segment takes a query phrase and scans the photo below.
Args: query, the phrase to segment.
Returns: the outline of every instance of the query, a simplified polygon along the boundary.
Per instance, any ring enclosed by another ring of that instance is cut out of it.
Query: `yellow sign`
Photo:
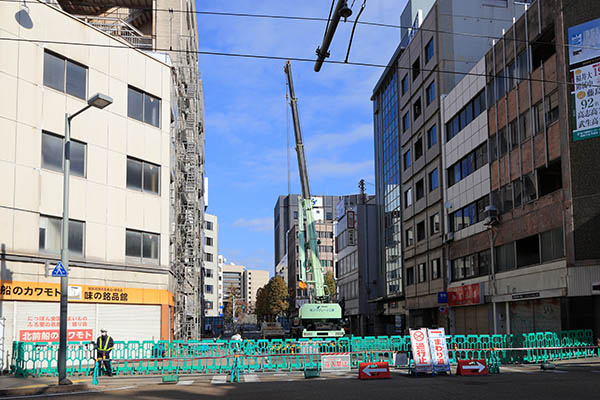
[[[75,285],[69,285],[69,302],[94,303],[125,304],[165,304],[174,305],[173,296],[168,290],[138,288],[107,287],[103,286]],[[60,301],[60,284],[32,282],[6,281],[0,281],[0,301],[16,300],[35,301]]]

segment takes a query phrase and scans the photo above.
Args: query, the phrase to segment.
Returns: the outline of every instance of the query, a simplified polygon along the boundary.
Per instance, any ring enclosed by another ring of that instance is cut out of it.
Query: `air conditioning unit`
[[[493,225],[499,222],[498,217],[498,209],[492,205],[485,207],[484,214],[485,216],[484,225],[488,226]]]
[[[445,241],[453,241],[454,239],[454,232],[449,232],[447,233],[446,233],[445,237]]]

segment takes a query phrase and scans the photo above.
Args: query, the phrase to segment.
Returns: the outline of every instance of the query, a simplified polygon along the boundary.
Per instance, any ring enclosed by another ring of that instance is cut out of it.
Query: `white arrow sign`
[[[377,366],[375,365],[369,365],[363,369],[363,372],[368,376],[372,376],[371,373],[383,373],[387,372],[387,369],[385,368],[377,368]]]
[[[485,370],[485,366],[479,362],[476,362],[476,365],[470,365],[461,367],[464,369],[475,370],[479,370],[476,372],[480,373],[484,368]]]

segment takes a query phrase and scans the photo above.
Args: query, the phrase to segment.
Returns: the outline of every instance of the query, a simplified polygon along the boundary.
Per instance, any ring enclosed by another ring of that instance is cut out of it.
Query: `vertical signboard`
[[[450,365],[444,327],[436,329],[428,329],[428,333],[432,362],[433,372],[450,372]]]
[[[600,57],[600,19],[595,19],[579,25],[573,26],[568,29],[569,57],[569,65],[572,65],[598,57]]]
[[[415,373],[424,372],[433,373],[431,356],[426,327],[416,330],[409,329],[411,342],[411,346],[413,358],[415,365]]]
[[[572,71],[572,75],[575,83],[574,89],[575,115],[575,128],[573,132],[573,141],[578,141],[592,138],[600,136],[600,63],[596,63],[591,65],[583,66]]]

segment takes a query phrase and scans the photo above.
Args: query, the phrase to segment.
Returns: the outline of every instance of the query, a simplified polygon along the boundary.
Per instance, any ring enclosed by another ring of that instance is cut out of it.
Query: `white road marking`
[[[568,371],[556,370],[547,370],[547,372],[558,373],[565,374],[563,373],[568,373]]]
[[[227,379],[227,376],[225,375],[216,375],[212,377],[211,384],[225,384]]]
[[[191,385],[195,382],[192,380],[184,380],[186,381],[181,381],[177,382],[176,386],[177,385]]]
[[[252,375],[243,375],[244,377],[244,381],[248,383],[257,382],[258,382],[258,378],[257,375],[256,375],[250,374]]]
[[[500,373],[505,372],[524,373],[529,373],[527,374],[538,372],[534,370],[530,370],[519,368],[501,367],[500,368]]]
[[[288,376],[288,374],[284,373],[275,373],[277,374],[273,374],[273,376],[281,377]]]

